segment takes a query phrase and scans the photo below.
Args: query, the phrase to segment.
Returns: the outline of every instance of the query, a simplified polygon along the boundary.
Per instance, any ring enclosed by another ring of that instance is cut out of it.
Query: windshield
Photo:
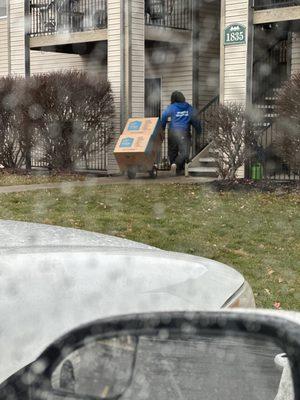
[[[33,362],[59,338],[82,325],[101,319],[142,313],[246,310],[300,311],[300,5],[296,1],[260,0],[245,1],[221,0],[0,0],[0,294],[0,351],[5,362],[0,363],[0,385]],[[197,398],[203,386],[196,378],[204,368],[193,357],[191,342],[179,367],[168,355],[157,371],[158,381],[153,385],[151,375],[141,378],[153,397]],[[249,398],[251,387],[262,387],[268,380],[268,368],[264,363],[275,357],[273,351],[255,362],[256,370],[247,382],[240,354],[233,355],[227,346],[223,352],[225,365],[214,360],[205,370],[216,382],[220,367],[227,372],[220,383],[224,399],[229,398],[235,357],[240,374],[235,377],[239,398]],[[155,364],[146,357],[147,340],[141,339],[136,359],[137,367],[144,354],[147,359],[146,371]],[[153,350],[158,359],[176,345],[153,342]],[[277,397],[273,386],[264,396]],[[135,375],[135,397],[140,396]],[[95,383],[98,393],[107,390]],[[194,375],[190,373],[193,363],[197,364]],[[209,384],[203,393],[212,392]]]

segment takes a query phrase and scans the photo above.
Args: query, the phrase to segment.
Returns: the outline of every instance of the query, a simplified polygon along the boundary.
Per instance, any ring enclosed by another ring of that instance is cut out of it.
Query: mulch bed
[[[300,193],[300,180],[290,181],[279,181],[267,180],[255,181],[247,179],[239,179],[235,180],[216,180],[210,183],[210,186],[215,190],[219,192],[227,192],[231,191],[240,192],[249,192],[253,191],[266,192],[270,192],[279,194],[292,193]]]

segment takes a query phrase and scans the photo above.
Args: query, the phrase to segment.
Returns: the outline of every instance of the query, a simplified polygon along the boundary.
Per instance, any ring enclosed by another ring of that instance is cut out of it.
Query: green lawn
[[[40,175],[36,175],[16,173],[17,174],[2,172],[0,170],[0,186],[26,185],[35,184],[39,184],[54,183],[79,181],[86,180],[85,176],[77,174],[60,174],[44,175],[46,174]]]
[[[280,302],[283,309],[300,309],[300,199],[298,194],[277,195],[253,192],[249,193],[215,193],[207,186],[195,185],[161,184],[159,185],[115,185],[78,188],[64,192],[57,190],[49,190],[12,194],[4,194],[0,196],[0,218],[30,221],[68,226],[106,233],[143,242],[160,248],[204,256],[232,265],[243,274],[253,287],[258,306],[272,308],[275,302]]]

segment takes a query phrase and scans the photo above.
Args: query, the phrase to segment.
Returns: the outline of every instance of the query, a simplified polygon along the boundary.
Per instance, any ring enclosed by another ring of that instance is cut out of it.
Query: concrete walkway
[[[186,177],[182,176],[178,177],[170,176],[170,172],[160,172],[157,179],[146,178],[142,175],[133,180],[129,180],[128,178],[123,176],[111,177],[106,177],[88,178],[84,181],[78,181],[68,182],[68,181],[56,183],[34,184],[26,185],[0,186],[0,194],[7,193],[14,193],[32,191],[54,189],[60,189],[64,191],[68,191],[68,189],[80,187],[91,187],[99,185],[115,185],[124,184],[134,186],[142,185],[163,184],[199,184],[213,181],[215,178]]]

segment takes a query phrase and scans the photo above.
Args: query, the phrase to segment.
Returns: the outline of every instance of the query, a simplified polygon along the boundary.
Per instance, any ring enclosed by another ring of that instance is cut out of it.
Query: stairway
[[[219,94],[213,98],[201,109],[199,114],[202,125],[202,133],[197,144],[194,149],[195,153],[193,154],[190,162],[187,167],[187,174],[191,176],[195,176],[215,179],[218,177],[216,165],[216,162],[211,153],[210,144],[210,140],[208,134],[207,123],[212,111],[219,105]]]
[[[195,176],[208,178],[212,178],[216,179],[218,177],[216,161],[211,154],[210,145],[208,144],[203,150],[192,159],[187,168],[189,176]]]
[[[255,104],[255,105],[262,115],[263,125],[266,127],[273,123],[274,119],[277,117],[276,108],[276,100],[278,93],[279,89],[277,88],[272,88],[271,92],[267,95],[265,95],[263,99]]]

